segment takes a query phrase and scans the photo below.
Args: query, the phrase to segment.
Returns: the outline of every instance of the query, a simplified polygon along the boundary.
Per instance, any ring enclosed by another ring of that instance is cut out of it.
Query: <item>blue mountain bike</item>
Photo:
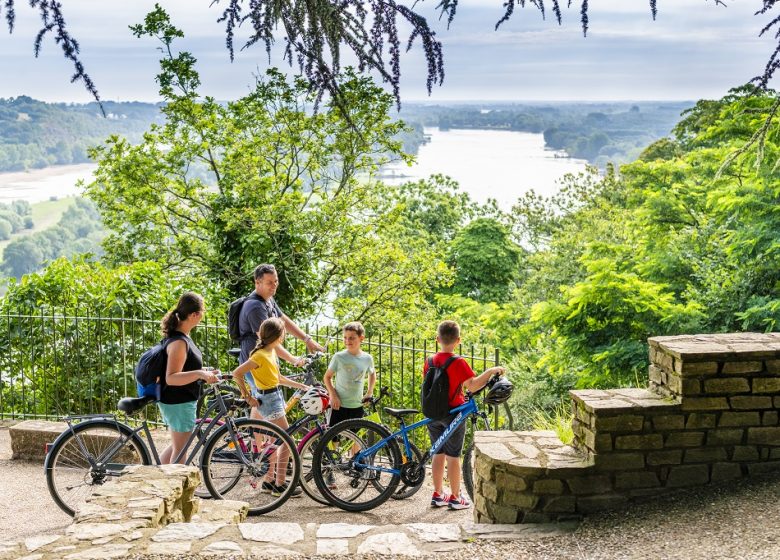
[[[478,419],[482,419],[486,429],[489,429],[488,413],[480,410],[475,397],[487,388],[492,388],[499,378],[494,376],[481,390],[467,395],[467,402],[449,411],[454,417],[449,426],[432,447],[419,458],[414,455],[409,433],[430,423],[431,419],[426,418],[410,425],[406,424],[405,417],[420,413],[415,409],[384,408],[385,413],[397,419],[401,428],[392,434],[385,426],[363,419],[352,419],[341,422],[331,428],[321,438],[312,456],[312,471],[316,485],[322,495],[329,503],[346,511],[358,512],[375,508],[389,499],[402,481],[406,486],[419,486],[424,480],[427,463],[452,435],[456,428],[469,418],[475,430]],[[472,462],[470,452],[463,462],[464,483],[469,493],[473,494]],[[509,390],[503,389],[499,397],[485,399],[488,404],[495,405],[506,401],[511,393],[511,384]],[[508,382],[504,381],[502,388],[506,388]]]

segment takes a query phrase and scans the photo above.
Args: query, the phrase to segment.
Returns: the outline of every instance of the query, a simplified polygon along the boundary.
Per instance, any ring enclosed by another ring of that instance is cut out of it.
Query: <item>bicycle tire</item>
[[[148,465],[152,464],[151,458],[148,448],[139,435],[126,425],[106,419],[84,421],[61,433],[52,445],[45,458],[44,467],[48,490],[58,507],[72,517],[75,513],[75,506],[108,480],[119,475],[124,466],[133,464]],[[129,438],[126,444],[107,457],[100,457],[122,436]],[[90,455],[101,459],[97,469],[93,469],[88,459],[84,456],[79,440]],[[68,492],[68,481],[82,482],[69,489],[80,488],[85,492]],[[122,458],[122,462],[112,460]],[[112,465],[122,465],[121,469]],[[121,452],[129,455],[120,456]]]
[[[209,438],[201,458],[201,469],[204,483],[215,499],[231,499],[249,502],[249,515],[259,515],[275,510],[288,500],[299,483],[301,468],[301,461],[292,438],[281,428],[267,421],[247,418],[240,418],[227,422],[216,430]],[[284,489],[277,496],[272,492],[266,493],[264,489],[264,477],[274,466],[275,462],[283,457],[284,449],[289,453],[285,465],[285,474],[289,464],[292,473],[287,477]],[[258,442],[260,436],[264,441],[272,439],[274,443],[266,447],[260,446]],[[251,467],[244,463],[239,453],[252,462]],[[231,426],[235,426],[236,438],[231,435],[230,430]]]
[[[472,442],[465,448],[462,463],[462,479],[470,500],[471,500],[473,504],[474,494],[474,444]]]
[[[199,397],[196,403],[196,418],[202,418],[204,413],[207,411],[212,401],[213,395],[210,391],[204,391]],[[240,400],[240,390],[235,385],[225,382],[221,382],[219,385],[220,392],[225,396],[231,397],[237,400]],[[249,415],[249,409],[248,405],[245,411],[244,417]]]
[[[316,502],[325,505],[329,505],[328,500],[320,493],[313,475],[312,465],[314,451],[323,433],[318,430],[314,429],[305,436],[298,445],[298,450],[301,457],[301,462],[302,468],[300,486],[307,496]]]
[[[331,428],[321,437],[313,455],[312,470],[316,484],[321,494],[329,503],[346,511],[356,512],[370,510],[387,501],[396,490],[401,476],[365,469],[353,469],[348,458],[344,461],[341,455],[351,452],[354,445],[365,445],[365,434],[371,434],[378,441],[391,435],[388,429],[379,424],[361,419],[353,419],[343,421]],[[369,460],[377,462],[379,453],[382,452],[381,460],[386,468],[399,469],[401,464],[401,456],[396,439],[392,438]],[[377,494],[362,502],[355,501],[367,492],[372,487]],[[387,480],[381,492],[377,488],[377,479],[384,475]],[[344,498],[335,493],[344,487],[351,497]],[[329,474],[333,474],[334,480],[329,484],[327,480]],[[342,480],[335,480],[337,474]]]
[[[401,483],[400,486],[396,492],[392,494],[391,498],[397,500],[407,499],[417,493],[421,489],[424,482],[424,477],[419,484],[412,486]],[[422,463],[423,455],[419,448],[410,441],[409,443],[411,451],[415,461]],[[402,442],[398,442],[401,449],[401,453],[403,454],[403,446]]]

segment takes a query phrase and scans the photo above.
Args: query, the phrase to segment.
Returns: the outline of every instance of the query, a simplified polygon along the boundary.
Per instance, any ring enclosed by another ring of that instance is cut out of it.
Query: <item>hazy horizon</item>
[[[563,25],[559,27],[550,13],[545,21],[534,8],[519,9],[497,32],[492,29],[503,13],[502,0],[463,0],[458,5],[458,14],[449,30],[431,4],[417,4],[443,42],[446,79],[442,87],[435,86],[430,97],[425,93],[426,64],[419,43],[401,56],[402,96],[403,103],[521,102],[689,101],[704,98],[718,98],[761,72],[776,44],[771,34],[763,38],[756,37],[770,17],[752,15],[756,8],[745,1],[723,7],[698,0],[659,0],[657,21],[651,19],[648,0],[604,0],[590,5],[588,38],[582,38],[578,6],[563,10]],[[80,42],[82,58],[103,99],[159,101],[155,80],[160,56],[155,39],[134,39],[127,27],[138,22],[154,7],[154,0],[119,1],[105,0],[98,5],[88,0],[63,0],[63,11],[72,35]],[[225,46],[224,25],[216,23],[225,2],[209,9],[210,1],[168,0],[162,3],[187,37],[174,43],[177,48],[190,51],[197,59],[202,80],[201,95],[233,100],[250,91],[255,75],[263,73],[269,62],[262,46],[236,51],[236,61],[231,64]],[[49,36],[43,42],[40,59],[33,56],[33,40],[41,24],[37,12],[26,5],[19,4],[14,34],[0,30],[0,72],[10,78],[0,82],[0,98],[25,95],[48,102],[90,102],[90,97],[81,83],[71,84],[72,67]],[[270,64],[289,70],[281,60],[282,44],[276,43]],[[248,28],[239,28],[235,43],[240,46],[248,37]]]

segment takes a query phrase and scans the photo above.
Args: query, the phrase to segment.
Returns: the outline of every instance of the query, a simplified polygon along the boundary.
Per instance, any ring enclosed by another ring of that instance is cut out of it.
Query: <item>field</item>
[[[32,215],[34,226],[33,228],[13,235],[9,240],[0,241],[0,257],[2,256],[2,252],[11,240],[40,231],[57,224],[65,211],[75,202],[76,197],[72,196],[53,200],[49,200],[32,204]]]

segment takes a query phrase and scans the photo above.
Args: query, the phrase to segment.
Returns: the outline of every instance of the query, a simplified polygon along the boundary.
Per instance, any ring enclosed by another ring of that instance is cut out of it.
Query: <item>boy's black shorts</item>
[[[329,422],[329,426],[333,426],[339,422],[349,419],[359,418],[363,418],[364,414],[364,407],[348,408],[342,406],[339,410],[331,410],[331,413]]]
[[[451,457],[460,457],[463,449],[466,429],[466,422],[463,422],[451,433],[449,438],[437,452],[436,455],[441,454]],[[443,419],[431,421],[427,426],[432,446],[447,428],[456,415],[450,415]]]

